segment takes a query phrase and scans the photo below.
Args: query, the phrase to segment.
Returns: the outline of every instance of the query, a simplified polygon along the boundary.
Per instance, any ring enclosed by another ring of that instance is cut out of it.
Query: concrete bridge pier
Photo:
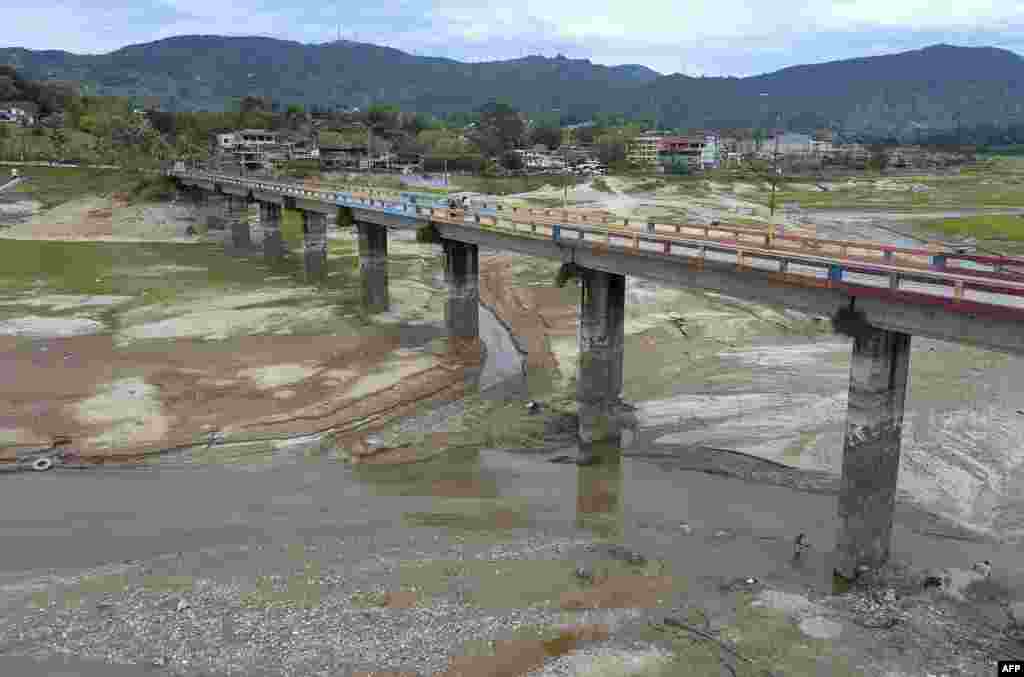
[[[626,279],[624,275],[577,267],[577,275],[580,281],[578,344],[579,348],[577,371],[578,432],[582,457],[588,457],[587,450],[592,443],[607,440],[619,440],[623,423],[622,417],[624,409],[620,398],[623,382],[624,314]]]
[[[841,486],[838,504],[839,527],[836,552],[836,572],[849,579],[855,578],[858,567],[878,568],[888,562],[899,465],[901,437],[910,353],[911,336],[901,332],[882,330],[865,324],[855,333],[851,363],[847,422],[843,454]]]
[[[284,253],[284,243],[280,228],[282,206],[271,202],[259,202],[259,217],[262,234],[262,243],[265,260],[269,265],[282,260]]]
[[[326,275],[327,261],[327,228],[328,214],[306,210],[302,210],[304,246],[304,262],[307,279],[314,280],[322,279]]]
[[[206,210],[206,220],[208,230],[222,230],[225,226],[225,212],[227,208],[226,203],[228,199],[226,196],[216,193],[207,193],[205,198]]]
[[[479,290],[478,267],[478,246],[453,240],[442,240],[445,263],[445,276],[448,292],[445,308],[445,321],[448,334],[453,346],[458,347],[479,341]]]
[[[263,234],[261,216],[260,203],[255,200],[247,201],[247,210],[246,215],[249,225],[249,231],[252,245],[258,247],[262,244]]]
[[[383,312],[389,308],[389,299],[387,259],[387,251],[388,235],[386,227],[365,222],[357,222],[359,263],[364,307],[370,312]]]
[[[231,198],[232,209],[229,221],[231,225],[231,240],[233,248],[237,250],[245,250],[250,248],[252,244],[251,233],[251,227],[249,221],[249,206],[246,198],[236,197]]]

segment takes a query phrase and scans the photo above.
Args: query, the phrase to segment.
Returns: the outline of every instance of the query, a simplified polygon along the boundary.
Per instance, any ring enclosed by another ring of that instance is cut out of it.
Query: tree
[[[417,143],[423,146],[427,154],[446,155],[457,155],[471,152],[470,144],[463,140],[461,134],[445,129],[423,130],[416,137]]]
[[[587,127],[583,127],[577,128],[575,133],[576,139],[579,144],[593,144],[596,137],[596,129],[591,126]]]
[[[880,171],[884,170],[888,165],[888,156],[883,145],[881,144],[873,144],[869,149],[869,166]]]
[[[376,131],[387,130],[393,130],[399,127],[400,119],[400,110],[397,106],[390,104],[377,103],[372,105],[367,109],[365,117],[368,125]]]
[[[269,102],[263,97],[248,95],[241,99],[239,106],[239,110],[243,113],[260,112],[268,112],[270,107]]]
[[[502,157],[502,165],[509,170],[519,170],[523,169],[523,162],[521,156],[516,152],[509,150],[504,153]]]
[[[511,106],[500,102],[492,101],[479,109],[480,121],[472,136],[472,140],[486,156],[501,156],[505,151],[516,147],[522,140],[525,130],[525,125],[518,111]]]
[[[626,140],[616,136],[607,135],[600,138],[596,141],[596,150],[599,160],[606,165],[610,165],[624,161],[626,158]]]
[[[175,124],[176,122],[174,113],[155,111],[149,111],[148,118],[150,123],[155,130],[164,135],[173,136],[176,132]]]
[[[537,127],[531,130],[529,134],[530,144],[544,144],[550,151],[558,148],[561,144],[561,128],[544,126],[545,127]]]

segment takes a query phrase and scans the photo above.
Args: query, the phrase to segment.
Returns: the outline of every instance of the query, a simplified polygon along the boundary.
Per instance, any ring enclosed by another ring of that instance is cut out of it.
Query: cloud
[[[400,0],[363,4],[355,12],[350,4],[303,1],[286,8],[271,0],[142,0],[68,0],[56,5],[32,5],[25,0],[4,8],[5,34],[22,42],[7,45],[88,53],[109,51],[125,45],[184,34],[263,35],[304,42],[326,42],[341,37],[391,46],[414,53],[473,61],[514,58],[533,53],[551,56],[558,53],[606,64],[639,63],[667,73],[746,76],[792,65],[913,49],[939,42],[1024,49],[1024,3],[1002,0],[839,0],[827,3],[793,0],[758,3],[742,0],[680,3],[676,0],[648,0],[642,3],[584,0],[491,0]]]

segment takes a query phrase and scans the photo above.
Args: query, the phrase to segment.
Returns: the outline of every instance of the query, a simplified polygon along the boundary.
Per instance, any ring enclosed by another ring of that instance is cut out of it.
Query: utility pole
[[[778,155],[778,145],[779,137],[778,128],[775,129],[775,141],[773,154],[772,187],[772,191],[770,199],[770,215],[773,219],[775,208],[775,197],[777,180],[779,172],[777,165]],[[778,125],[781,114],[778,114],[776,121]]]
[[[563,209],[567,209],[567,200],[568,178],[569,171],[567,161],[567,152],[563,147],[563,174],[564,172],[563,181]]]

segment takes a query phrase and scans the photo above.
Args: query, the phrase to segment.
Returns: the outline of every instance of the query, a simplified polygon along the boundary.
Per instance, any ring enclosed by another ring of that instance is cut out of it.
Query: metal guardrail
[[[860,241],[824,240],[727,225],[663,224],[646,220],[644,231],[629,230],[630,219],[607,221],[599,226],[582,222],[583,217],[568,210],[518,208],[472,209],[450,209],[443,203],[423,204],[402,200],[398,191],[321,191],[285,184],[202,173],[186,173],[191,177],[218,183],[228,183],[350,207],[374,210],[421,219],[550,240],[570,246],[585,244],[625,253],[668,256],[698,267],[707,262],[736,265],[739,270],[757,269],[778,274],[780,281],[796,286],[841,287],[857,293],[941,306],[951,312],[1009,314],[1024,321],[1024,259],[1009,257],[988,257],[896,247]],[[896,260],[897,255],[928,257],[929,266],[902,264]],[[882,258],[881,262],[848,255],[855,251],[879,252]],[[949,262],[958,260],[988,267],[984,269],[950,266]],[[713,233],[728,233],[732,238],[714,239]],[[824,250],[838,250],[840,256],[829,256]],[[671,227],[675,234],[658,232]],[[683,231],[698,231],[691,238]],[[552,216],[551,212],[559,212],[563,219]]]

